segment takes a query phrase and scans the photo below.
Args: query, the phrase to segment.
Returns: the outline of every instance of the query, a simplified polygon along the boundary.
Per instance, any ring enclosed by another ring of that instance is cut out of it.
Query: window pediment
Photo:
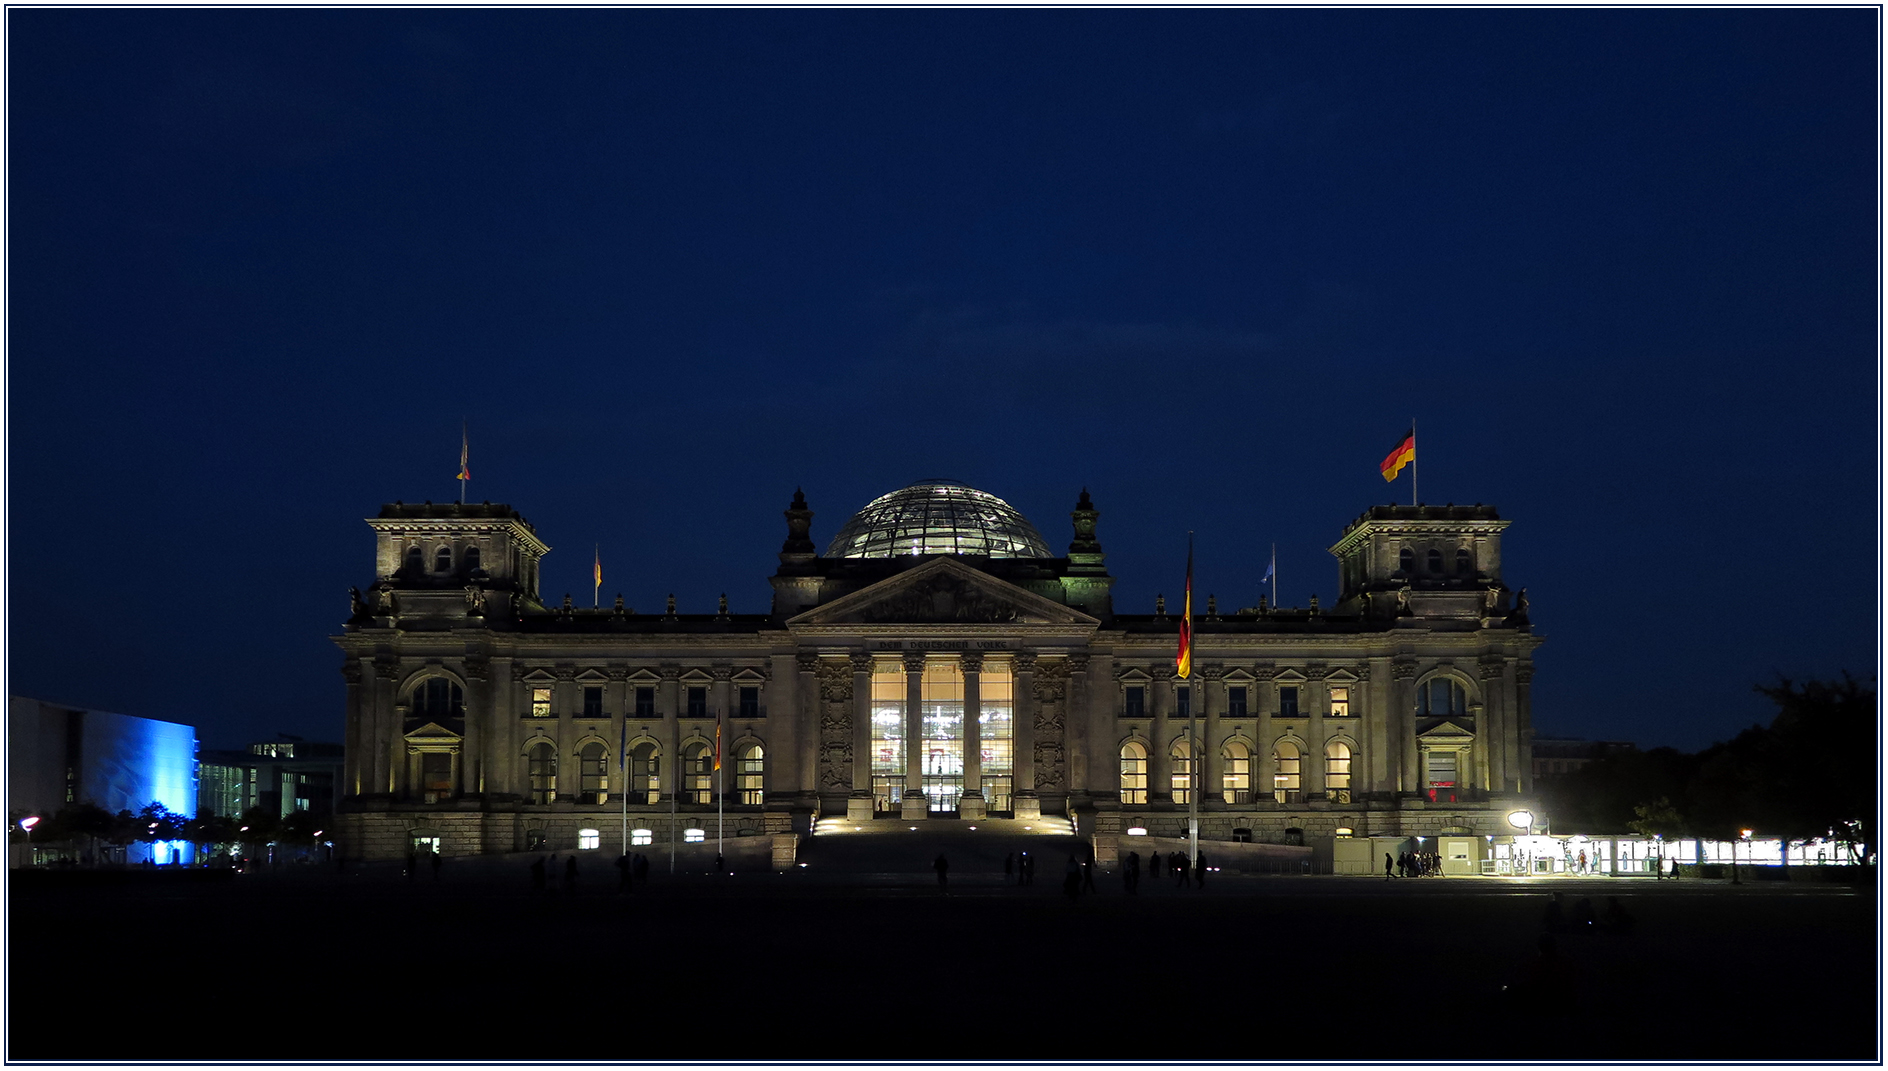
[[[1273,678],[1275,682],[1285,684],[1301,684],[1309,680],[1304,673],[1296,669],[1288,668],[1278,670]]]

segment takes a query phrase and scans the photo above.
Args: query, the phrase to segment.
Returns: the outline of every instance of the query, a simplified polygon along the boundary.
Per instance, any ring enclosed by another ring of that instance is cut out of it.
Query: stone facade
[[[1116,614],[1092,501],[1082,492],[1067,557],[1041,558],[1042,537],[1006,504],[975,489],[933,482],[894,492],[859,514],[824,556],[810,542],[812,510],[795,494],[769,614],[689,614],[575,607],[540,597],[536,564],[549,549],[523,517],[504,504],[389,505],[368,522],[376,532],[378,574],[335,640],[343,652],[348,736],[339,826],[349,858],[399,858],[420,838],[449,855],[571,848],[591,829],[615,852],[625,821],[659,846],[688,827],[772,839],[775,865],[791,865],[795,840],[819,816],[904,818],[1069,815],[1106,860],[1126,827],[1183,836],[1194,803],[1204,839],[1282,842],[1321,836],[1498,832],[1531,791],[1529,694],[1534,646],[1525,593],[1510,593],[1500,574],[1502,521],[1491,507],[1378,506],[1354,520],[1335,545],[1341,592],[1334,606],[1195,614],[1191,676],[1174,676],[1179,616]],[[865,517],[943,516],[920,534],[875,530]],[[1203,792],[1190,802],[1196,767]]]

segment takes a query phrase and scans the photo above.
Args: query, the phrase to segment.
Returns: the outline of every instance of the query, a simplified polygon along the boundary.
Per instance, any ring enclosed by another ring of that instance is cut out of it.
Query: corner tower
[[[1346,527],[1339,541],[1328,549],[1340,562],[1340,612],[1356,613],[1365,618],[1409,616],[1484,620],[1508,616],[1508,594],[1501,575],[1501,534],[1510,522],[1500,519],[1494,506],[1450,506],[1373,506]]]

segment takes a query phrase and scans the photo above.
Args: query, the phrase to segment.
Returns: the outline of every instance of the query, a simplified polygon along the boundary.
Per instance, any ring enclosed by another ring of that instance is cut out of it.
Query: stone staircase
[[[1081,859],[1089,849],[1085,838],[1075,835],[1067,818],[1045,816],[1037,819],[987,819],[972,821],[953,819],[900,820],[896,819],[850,820],[842,818],[823,818],[800,844],[798,862],[821,873],[836,873],[934,876],[933,863],[940,852],[948,859],[952,881],[1001,879],[1005,855],[1027,851],[1036,857],[1039,883],[1051,871],[1058,882],[1068,854]]]

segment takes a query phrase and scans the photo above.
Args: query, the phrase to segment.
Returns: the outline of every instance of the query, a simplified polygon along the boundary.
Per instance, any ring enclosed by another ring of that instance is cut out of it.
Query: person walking
[[[1384,852],[1384,865],[1385,881],[1390,880],[1395,877],[1393,860],[1390,853]]]
[[[1033,878],[1036,864],[1035,857],[1026,851],[1020,853],[1019,862],[1019,880],[1021,884],[1033,886]]]
[[[1175,852],[1170,860],[1170,867],[1177,875],[1176,887],[1190,887],[1190,869],[1189,864],[1185,856]]]
[[[1082,891],[1087,892],[1097,892],[1093,877],[1094,862],[1091,854],[1082,863]]]
[[[442,854],[437,847],[430,852],[430,864],[434,881],[438,882],[443,859]]]
[[[1195,886],[1197,890],[1203,891],[1204,885],[1204,876],[1206,872],[1207,866],[1203,853],[1196,853],[1195,870]]]
[[[948,874],[949,864],[944,853],[940,852],[932,864],[937,876],[938,885],[941,891],[948,896]]]
[[[1123,865],[1122,874],[1124,885],[1124,891],[1131,895],[1135,893],[1139,874],[1140,860],[1138,852],[1130,852]]]
[[[1155,851],[1150,853],[1149,868],[1149,877],[1158,884],[1162,875],[1162,864],[1163,860],[1162,853]]]

